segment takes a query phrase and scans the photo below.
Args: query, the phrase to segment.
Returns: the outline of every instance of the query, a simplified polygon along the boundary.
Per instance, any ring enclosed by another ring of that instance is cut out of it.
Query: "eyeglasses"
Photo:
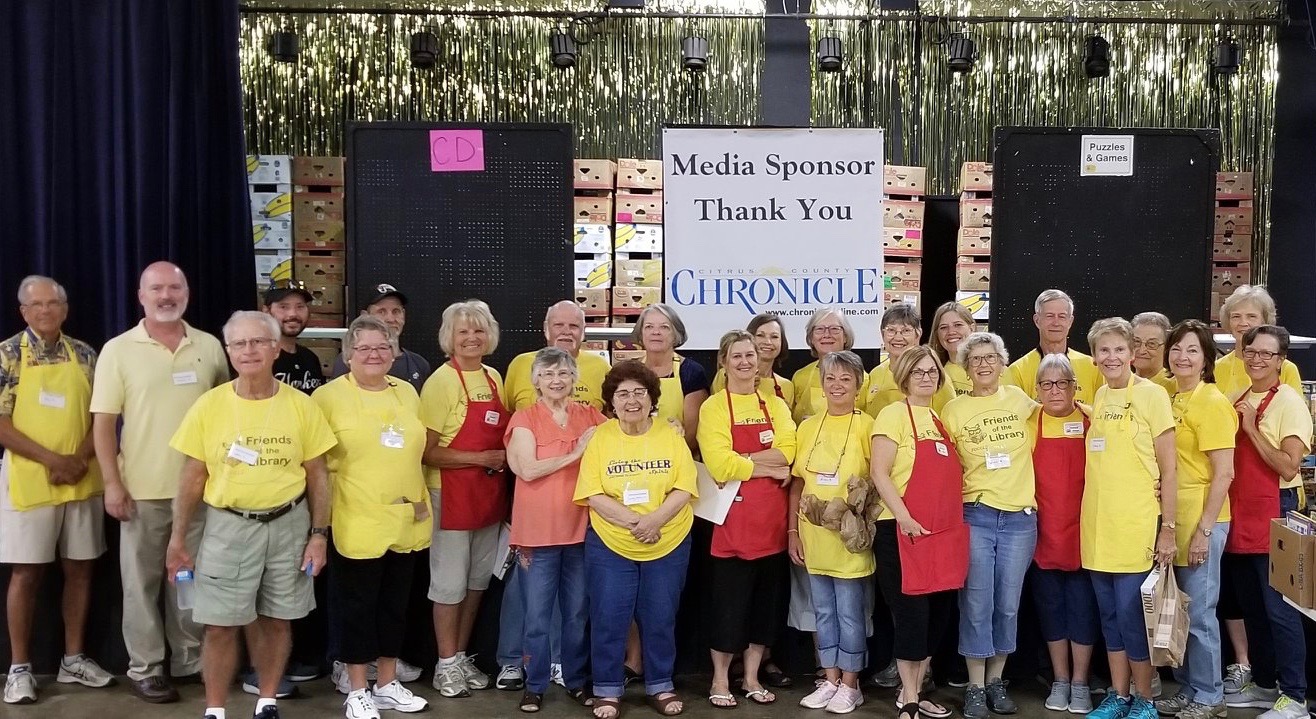
[[[571,370],[567,369],[562,369],[560,370],[541,370],[537,373],[539,377],[545,379],[572,379],[575,373]]]
[[[910,375],[912,379],[929,379],[936,378],[941,373],[935,366],[934,368],[923,370],[916,368],[911,370]]]
[[[1154,340],[1143,341],[1134,337],[1132,343],[1132,347],[1135,349],[1144,348],[1151,351],[1156,351],[1161,349],[1165,346],[1163,342]]]
[[[812,329],[812,333],[819,336],[832,335],[844,335],[844,328],[840,326],[816,326]]]
[[[254,349],[259,349],[263,347],[273,347],[278,341],[274,339],[264,338],[257,338],[255,339],[242,339],[231,341],[226,345],[229,349],[241,352],[250,347]]]
[[[1037,386],[1043,391],[1050,391],[1053,389],[1059,389],[1062,391],[1068,391],[1074,385],[1071,380],[1064,379],[1060,380],[1048,380],[1038,381]]]
[[[26,309],[49,310],[57,310],[66,304],[66,302],[59,300],[48,300],[50,301],[38,302],[31,302],[23,304],[20,306]]]
[[[967,358],[968,364],[973,367],[990,366],[994,366],[1000,363],[1000,357],[996,354],[978,356],[971,356]]]
[[[1244,358],[1250,360],[1257,359],[1261,359],[1265,361],[1270,361],[1277,357],[1282,356],[1283,352],[1275,352],[1262,350],[1244,349],[1243,354]]]
[[[614,393],[614,399],[624,401],[632,399],[646,399],[649,395],[648,389],[643,388],[639,388],[632,390],[619,390]]]
[[[903,325],[892,325],[882,329],[882,333],[898,337],[913,336],[917,334],[917,331],[911,327]]]
[[[373,354],[382,356],[388,354],[392,354],[392,349],[391,345],[380,345],[376,346],[353,346],[353,354],[368,355]]]

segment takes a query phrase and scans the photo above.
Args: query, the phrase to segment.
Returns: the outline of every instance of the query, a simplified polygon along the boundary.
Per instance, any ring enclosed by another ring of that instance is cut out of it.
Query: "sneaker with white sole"
[[[346,719],[380,719],[379,711],[369,691],[363,689],[350,692],[344,702],[345,714]]]
[[[29,668],[9,672],[6,679],[3,701],[9,704],[34,704],[37,700],[37,683]]]
[[[1153,704],[1159,714],[1167,716],[1175,716],[1189,707],[1192,701],[1184,692],[1180,691],[1170,698],[1158,700]]]
[[[1244,687],[1251,682],[1252,678],[1251,666],[1236,663],[1228,666],[1225,671],[1223,679],[1224,689],[1224,694],[1233,694],[1241,692]]]
[[[395,672],[397,680],[404,684],[414,682],[420,678],[422,673],[422,669],[403,660],[399,657],[396,661],[396,667]],[[376,666],[372,664],[372,669]]]
[[[440,692],[441,696],[449,698],[469,697],[470,693],[465,676],[462,671],[460,664],[455,662],[445,665],[441,661],[436,667],[433,682],[434,688]]]
[[[500,670],[495,681],[495,686],[498,690],[511,691],[518,691],[524,688],[525,684],[525,679],[523,667],[514,665],[503,665]]]
[[[1070,694],[1070,698],[1068,708],[1068,712],[1072,714],[1085,715],[1093,711],[1092,696],[1092,691],[1088,685],[1071,683],[1069,688]]]
[[[468,689],[483,690],[489,688],[490,684],[489,676],[477,668],[474,660],[476,655],[467,655],[460,659],[457,664],[461,671]]]
[[[395,679],[392,683],[382,686],[376,686],[372,693],[375,705],[381,710],[390,710],[405,713],[415,713],[425,711],[429,706],[427,700],[417,696]]]
[[[834,694],[827,704],[825,710],[830,713],[847,714],[852,712],[863,703],[862,689],[852,688],[842,682],[837,688]]]
[[[243,692],[256,696],[260,696],[259,677],[255,671],[251,671],[242,675],[241,685]],[[293,684],[285,677],[280,677],[279,683],[276,689],[276,699],[285,699],[298,696],[299,692],[298,687]]]
[[[1044,707],[1049,710],[1056,711],[1066,711],[1069,706],[1071,691],[1071,686],[1069,682],[1065,681],[1054,681],[1051,686],[1050,692],[1044,703]]]
[[[1269,709],[1276,705],[1280,697],[1278,690],[1262,688],[1253,683],[1248,683],[1238,692],[1225,695],[1225,705],[1230,708],[1256,708]]]
[[[84,654],[80,654],[74,657],[61,659],[60,665],[57,676],[57,682],[68,684],[80,684],[88,687],[99,688],[109,686],[113,681],[113,676]]]
[[[811,709],[822,709],[827,707],[832,699],[838,691],[838,684],[833,684],[828,681],[824,680],[817,685],[814,691],[803,698],[799,701],[800,706]]]
[[[1271,709],[1261,714],[1257,719],[1307,719],[1309,712],[1307,705],[1303,702],[1295,700],[1285,694],[1281,694]]]
[[[1089,719],[1125,719],[1130,713],[1134,701],[1130,698],[1123,698],[1113,691],[1109,691],[1100,705],[1088,715]]]
[[[353,691],[345,663],[338,661],[334,661],[331,673],[331,679],[337,691],[341,694],[346,695],[350,695]],[[367,680],[367,688],[369,685],[369,680]]]
[[[1179,719],[1225,719],[1227,715],[1227,709],[1223,703],[1214,705],[1210,705],[1198,702],[1191,702],[1179,713]]]
[[[563,675],[562,665],[558,663],[553,663],[550,668],[550,682],[556,684],[565,688],[564,673]]]

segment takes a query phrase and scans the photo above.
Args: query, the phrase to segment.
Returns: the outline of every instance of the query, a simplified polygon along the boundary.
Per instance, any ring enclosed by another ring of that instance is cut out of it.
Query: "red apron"
[[[968,574],[969,528],[964,520],[962,468],[950,435],[933,412],[932,419],[943,440],[920,440],[909,402],[905,401],[915,441],[915,456],[910,478],[902,499],[911,516],[931,534],[914,538],[898,532],[897,539],[902,571],[902,592],[907,595],[918,595],[963,588]]]
[[[772,377],[774,388],[774,392],[776,396],[784,401],[787,399],[784,396],[783,391],[774,371]],[[766,417],[766,411],[765,414]]]
[[[1270,550],[1270,527],[1272,519],[1280,517],[1280,477],[1266,462],[1241,427],[1236,434],[1236,445],[1234,455],[1234,479],[1229,490],[1231,523],[1224,551],[1239,554],[1268,554]],[[1278,385],[1270,389],[1257,408],[1256,423],[1258,428],[1265,412],[1278,390]]]
[[[1075,571],[1081,568],[1080,517],[1085,477],[1086,453],[1085,439],[1090,424],[1087,416],[1083,414],[1082,435],[1045,438],[1042,431],[1043,411],[1039,409],[1037,438],[1033,453],[1034,468],[1036,475],[1036,496],[1038,516],[1038,531],[1035,561],[1040,568],[1050,570]]]
[[[507,491],[507,479],[505,471],[494,471],[478,466],[441,470],[441,503],[440,530],[476,530],[498,523],[506,517],[508,508]],[[503,440],[509,415],[499,398],[497,389],[486,367],[482,369],[491,394],[491,400],[478,402],[471,400],[461,369],[453,362],[466,399],[467,409],[463,425],[447,447],[452,449],[470,451],[485,451],[505,448]]]
[[[788,489],[772,478],[756,477],[742,482],[735,500],[731,507],[723,524],[714,526],[711,547],[712,556],[723,558],[757,559],[786,551],[787,541]],[[773,448],[770,435],[773,430],[772,420],[762,396],[755,392],[765,424],[736,424],[730,390],[725,390],[731,424],[732,448],[737,454],[752,453]]]

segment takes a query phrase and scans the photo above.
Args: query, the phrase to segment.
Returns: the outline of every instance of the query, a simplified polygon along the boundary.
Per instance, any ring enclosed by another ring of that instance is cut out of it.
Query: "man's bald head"
[[[187,279],[180,267],[168,261],[158,261],[150,264],[143,271],[139,281],[139,290],[147,287],[149,282],[153,284],[161,282],[178,282],[183,288],[187,288]]]
[[[181,269],[172,263],[164,261],[151,263],[142,273],[139,284],[138,298],[148,319],[161,324],[179,322],[186,310],[190,296],[186,277]]]

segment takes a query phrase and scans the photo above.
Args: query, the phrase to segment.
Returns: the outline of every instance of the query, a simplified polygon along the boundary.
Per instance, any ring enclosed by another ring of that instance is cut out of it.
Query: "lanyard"
[[[804,465],[805,471],[811,471],[817,474],[838,474],[849,444],[854,418],[859,411],[855,410],[850,413],[844,440],[835,468],[830,472],[820,472],[810,468],[812,455],[822,440],[826,421],[831,415],[824,415],[822,420],[819,424],[819,430],[811,446]]]

